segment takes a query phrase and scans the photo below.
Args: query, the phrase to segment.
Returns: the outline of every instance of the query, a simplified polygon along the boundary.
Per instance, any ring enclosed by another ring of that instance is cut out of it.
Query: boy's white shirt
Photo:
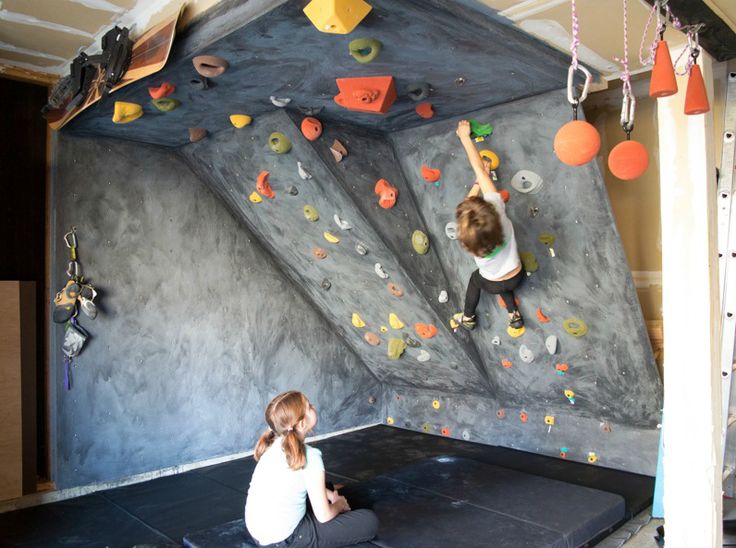
[[[483,192],[483,199],[494,206],[499,214],[504,237],[504,241],[503,248],[491,257],[482,258],[475,256],[473,258],[479,270],[479,274],[485,279],[493,281],[503,278],[520,266],[520,260],[513,226],[506,214],[505,204],[500,194],[496,192]]]

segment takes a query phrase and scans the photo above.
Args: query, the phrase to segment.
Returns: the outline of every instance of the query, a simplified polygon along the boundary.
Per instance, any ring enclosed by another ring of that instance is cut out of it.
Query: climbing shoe
[[[53,321],[56,323],[65,323],[74,315],[76,302],[80,291],[80,286],[74,280],[69,279],[65,286],[56,296],[54,300]]]
[[[517,309],[510,315],[509,322],[509,326],[514,329],[520,329],[524,326],[524,322],[519,310]]]
[[[457,329],[457,327],[462,327],[467,330],[472,330],[476,327],[477,323],[476,316],[467,317],[461,312],[457,312],[459,313],[454,314],[450,322],[450,326],[454,329]]]
[[[91,319],[95,319],[97,315],[98,311],[96,304],[94,303],[97,293],[91,285],[82,285],[79,296],[80,308],[85,315]]]

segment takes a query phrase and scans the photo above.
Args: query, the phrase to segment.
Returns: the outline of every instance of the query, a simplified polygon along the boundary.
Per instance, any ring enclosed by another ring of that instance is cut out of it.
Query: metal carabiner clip
[[[76,227],[72,226],[70,231],[65,234],[63,238],[67,247],[71,249],[77,247]]]
[[[69,277],[75,280],[79,279],[80,273],[81,271],[79,263],[75,260],[73,260],[68,263],[68,267],[66,272]]]
[[[574,85],[574,75],[576,68],[571,64],[568,70],[567,87],[567,98],[570,104],[572,105],[575,117],[577,120],[577,108],[581,102],[583,102],[587,97],[590,84],[592,81],[592,75],[584,66],[579,64],[577,67],[585,76],[584,85],[579,97],[574,97],[573,93]]]
[[[627,135],[627,139],[630,139],[630,133],[633,131],[635,114],[636,100],[634,95],[629,92],[625,92],[623,97],[621,114],[620,119],[621,126]]]

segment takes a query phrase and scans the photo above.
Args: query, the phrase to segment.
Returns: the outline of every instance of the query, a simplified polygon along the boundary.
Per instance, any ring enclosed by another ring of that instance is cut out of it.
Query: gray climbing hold
[[[343,230],[350,230],[352,229],[352,225],[348,222],[344,220],[342,220],[336,213],[333,218],[333,219],[338,227]]]
[[[416,82],[409,84],[406,88],[407,94],[411,100],[416,102],[424,100],[429,97],[431,89],[430,83],[422,82]]]
[[[323,109],[325,107],[307,107],[297,106],[298,110],[303,114],[307,116],[315,116],[319,114]]]
[[[357,253],[364,256],[368,253],[368,250],[366,246],[362,243],[358,243],[355,245],[355,249]]]
[[[468,440],[470,439],[470,432],[467,430],[463,430],[461,435],[462,439],[467,441]]]
[[[385,271],[381,264],[377,262],[374,266],[374,270],[375,272],[380,278],[385,279],[389,278],[389,276]]]
[[[292,185],[288,187],[286,191],[288,195],[289,194],[294,196],[298,195],[298,189],[294,186]]]
[[[281,108],[285,107],[291,102],[291,98],[279,98],[272,95],[271,97],[270,95],[270,100],[274,106]]]
[[[303,167],[302,163],[298,161],[297,163],[298,169],[298,173],[301,179],[306,180],[312,179],[312,175]]]
[[[439,295],[438,297],[438,301],[441,303],[445,303],[448,302],[448,298],[449,300],[448,294],[446,290],[442,290]]]
[[[501,343],[500,337],[498,336],[494,336],[491,341],[493,345],[495,345],[499,346]]]
[[[519,350],[519,354],[522,361],[526,363],[530,363],[534,360],[534,356],[532,352],[526,345],[522,345]]]
[[[326,291],[330,289],[331,287],[331,282],[326,278],[325,277],[321,283],[321,285],[322,289]]]
[[[408,333],[403,333],[402,337],[407,346],[414,348],[418,348],[421,347],[421,343],[411,337],[410,337]]]
[[[512,177],[511,182],[512,187],[519,192],[525,194],[535,194],[539,192],[543,185],[543,179],[537,174],[528,170],[520,170]]]
[[[420,362],[424,362],[428,361],[431,357],[431,356],[427,350],[421,349],[417,355],[417,360]]]
[[[190,85],[193,89],[198,90],[203,90],[208,89],[209,85],[208,79],[205,77],[200,77],[198,78],[192,78],[190,81]]]
[[[448,238],[452,240],[456,240],[457,238],[457,232],[458,226],[456,222],[448,222],[445,226],[445,233]]]
[[[555,335],[551,335],[546,338],[545,343],[546,348],[548,352],[552,355],[556,353],[558,341],[556,336]]]

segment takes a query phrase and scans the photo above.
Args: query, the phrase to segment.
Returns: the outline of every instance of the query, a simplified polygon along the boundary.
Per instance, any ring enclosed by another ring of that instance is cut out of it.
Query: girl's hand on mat
[[[348,503],[344,496],[338,496],[334,502],[333,504],[334,504],[340,513],[342,513],[350,511],[350,508]]]
[[[471,130],[470,129],[470,123],[466,120],[461,120],[458,124],[457,131],[456,129],[456,134],[461,140],[465,137],[469,138]]]

